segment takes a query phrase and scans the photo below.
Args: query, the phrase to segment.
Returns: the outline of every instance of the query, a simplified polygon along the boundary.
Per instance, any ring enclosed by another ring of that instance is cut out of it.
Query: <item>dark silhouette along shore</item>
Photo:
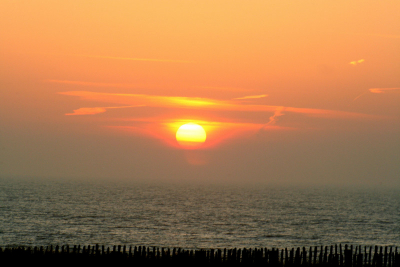
[[[37,264],[48,266],[53,265],[60,266],[217,266],[263,266],[280,267],[284,266],[293,267],[313,266],[318,267],[332,267],[336,266],[351,267],[400,267],[400,256],[396,247],[369,247],[341,245],[320,247],[281,249],[270,248],[216,249],[205,249],[187,250],[179,248],[168,248],[137,246],[133,247],[121,246],[106,247],[97,245],[91,246],[67,246],[27,247],[12,247],[0,248],[0,262],[27,266]]]

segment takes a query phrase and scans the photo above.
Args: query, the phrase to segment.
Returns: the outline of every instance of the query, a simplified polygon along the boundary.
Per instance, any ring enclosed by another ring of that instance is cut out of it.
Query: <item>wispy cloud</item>
[[[130,88],[135,86],[132,84],[111,83],[106,83],[92,82],[78,81],[64,80],[48,79],[47,79],[43,82],[49,83],[68,84],[86,86],[103,87],[107,87],[126,88]]]
[[[82,91],[70,91],[66,92],[60,92],[59,94],[79,97],[84,100],[100,102],[114,103],[122,105],[128,105],[132,106],[143,105],[150,107],[172,108],[174,109],[178,108],[191,109],[214,110],[254,112],[274,112],[274,115],[270,119],[271,124],[276,121],[277,116],[282,116],[282,111],[307,115],[314,117],[345,118],[368,117],[368,115],[358,113],[330,110],[306,108],[288,107],[265,105],[250,105],[242,104],[234,100],[226,100],[226,101],[207,98],[183,97],[163,96],[139,94],[124,94],[106,93]]]
[[[400,88],[372,88],[368,89],[368,91],[363,93],[359,95],[355,98],[354,98],[353,102],[354,101],[358,99],[362,96],[368,93],[368,92],[376,94],[381,94],[391,92],[393,92],[397,90],[400,90]]]
[[[385,93],[389,91],[400,90],[400,88],[372,88],[368,90],[372,93]]]
[[[357,100],[358,99],[362,96],[368,93],[369,92],[365,92],[361,94],[356,97],[355,97],[353,101]]]
[[[128,117],[126,112],[118,118],[113,118],[111,123],[105,127],[131,132],[140,135],[151,136],[164,142],[173,147],[177,146],[175,135],[178,128],[186,122],[195,122],[203,126],[209,138],[203,148],[216,146],[229,139],[252,135],[261,131],[291,131],[300,129],[298,123],[293,124],[293,116],[283,123],[279,120],[282,116],[298,114],[294,116],[301,121],[309,121],[306,117],[311,118],[315,117],[327,119],[367,119],[376,118],[375,116],[358,113],[332,110],[265,105],[256,105],[234,99],[228,100],[220,100],[208,98],[171,96],[140,94],[124,94],[78,91],[59,92],[61,95],[77,97],[85,102],[90,101],[97,103],[108,103],[91,108],[83,107],[65,115],[94,115],[106,112],[113,108],[127,108],[135,106],[146,106],[146,110],[155,109],[157,116],[147,112],[132,112]],[[244,112],[249,112],[249,116],[231,117]]]
[[[65,115],[69,116],[74,115],[93,115],[106,112],[109,109],[117,109],[126,108],[139,107],[144,105],[139,105],[137,106],[128,106],[110,107],[92,107],[88,108],[86,107],[73,110],[73,113],[66,113]]]
[[[217,90],[225,91],[238,92],[248,92],[253,90],[251,89],[242,88],[234,87],[230,87],[212,86],[196,86],[196,88],[206,89]]]
[[[359,59],[361,60],[351,61],[349,64],[354,66],[358,64],[362,63],[366,60],[363,59]]]
[[[238,100],[249,99],[253,99],[264,98],[268,96],[267,94],[262,94],[264,95],[256,95],[246,96],[237,98],[233,98]]]
[[[79,56],[91,58],[111,59],[115,60],[119,60],[138,61],[156,62],[183,63],[193,63],[193,61],[182,60],[168,59],[164,59],[146,58],[140,58],[122,57],[105,56],[89,55],[77,55]]]
[[[284,115],[283,111],[284,109],[284,108],[282,105],[281,107],[277,107],[277,108],[274,113],[269,119],[269,122],[265,125],[274,125],[276,123],[277,119],[277,117]]]
[[[69,116],[72,115],[92,115],[106,112],[106,108],[98,107],[94,107],[92,108],[80,108],[75,110],[74,109],[72,113],[66,113],[65,115]]]

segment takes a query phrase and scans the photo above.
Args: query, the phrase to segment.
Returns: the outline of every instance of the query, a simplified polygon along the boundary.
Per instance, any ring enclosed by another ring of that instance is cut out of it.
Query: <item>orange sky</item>
[[[400,158],[400,1],[182,1],[0,1],[0,175],[11,176],[94,178],[99,177],[144,180],[267,182],[399,184]],[[203,125],[207,133],[206,143],[197,151],[185,151],[175,142],[175,133],[181,124],[192,121]]]

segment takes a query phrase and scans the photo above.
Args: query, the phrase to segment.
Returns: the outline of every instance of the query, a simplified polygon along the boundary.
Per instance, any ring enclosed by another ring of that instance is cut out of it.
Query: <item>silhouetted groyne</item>
[[[68,266],[173,266],[245,266],[298,267],[302,266],[313,267],[337,266],[350,267],[400,267],[400,256],[396,247],[367,247],[342,245],[290,249],[261,248],[247,249],[208,249],[188,250],[177,248],[168,248],[137,246],[133,247],[121,246],[106,247],[97,245],[93,246],[70,246],[29,247],[12,247],[0,248],[0,263],[9,262],[16,264],[32,265],[38,263],[43,265]]]

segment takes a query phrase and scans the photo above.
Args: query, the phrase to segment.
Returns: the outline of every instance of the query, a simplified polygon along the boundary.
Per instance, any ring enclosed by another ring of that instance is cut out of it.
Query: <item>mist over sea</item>
[[[146,184],[129,182],[52,180],[18,179],[0,179],[0,246],[13,245],[80,245],[97,244],[109,246],[114,245],[136,245],[189,248],[227,248],[272,247],[276,248],[340,244],[371,245],[400,245],[400,189],[340,187],[251,186],[233,185]]]

